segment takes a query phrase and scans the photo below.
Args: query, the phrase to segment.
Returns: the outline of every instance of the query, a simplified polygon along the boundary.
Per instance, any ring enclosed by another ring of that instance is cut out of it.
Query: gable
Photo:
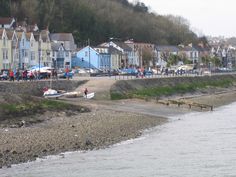
[[[8,39],[8,37],[5,29],[4,29],[2,34],[2,38],[0,39],[4,39],[4,37],[7,41]]]
[[[0,25],[12,25],[15,21],[15,19],[14,18],[6,17],[1,17],[0,20]]]

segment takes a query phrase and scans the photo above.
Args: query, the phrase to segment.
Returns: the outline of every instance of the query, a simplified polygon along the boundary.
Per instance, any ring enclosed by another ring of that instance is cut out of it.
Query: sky
[[[209,36],[217,36],[232,37],[236,37],[236,1],[234,0],[176,0],[138,0],[146,4],[150,9],[158,14],[162,15],[166,15],[170,14],[175,15],[179,15],[187,19],[189,22],[192,30],[198,34],[203,34]],[[134,0],[130,0],[131,3]]]

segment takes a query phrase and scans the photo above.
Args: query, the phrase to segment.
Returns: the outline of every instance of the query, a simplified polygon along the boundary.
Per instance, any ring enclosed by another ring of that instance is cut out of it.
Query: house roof
[[[14,18],[8,17],[0,17],[0,24],[11,24],[13,19]]]
[[[122,52],[112,46],[109,48],[109,49],[111,53],[117,53],[121,54]]]
[[[42,42],[46,42],[49,38],[49,34],[48,30],[43,30],[39,33],[41,34],[41,39],[44,41]]]
[[[40,33],[38,32],[33,32],[34,37],[36,41],[39,41]]]
[[[26,39],[29,40],[30,40],[31,36],[31,34],[32,33],[29,32],[25,33]]]
[[[162,45],[164,46],[156,46],[157,51],[165,51],[174,52],[178,52],[179,50],[180,49],[176,46],[166,45]]]
[[[0,29],[0,39],[1,39],[4,29]]]
[[[14,32],[13,30],[6,30],[7,35],[8,39],[12,39]]]
[[[195,51],[198,50],[193,47],[189,46],[184,46],[186,47],[179,47],[180,51]]]
[[[50,34],[50,39],[53,41],[70,41],[74,43],[74,39],[72,33],[54,33]]]
[[[128,46],[128,45],[123,42],[115,41],[116,42],[112,42],[114,43],[123,49],[128,51],[132,51],[132,48]]]
[[[51,47],[53,51],[58,51],[60,47],[63,47],[65,51],[65,49],[63,45],[59,43],[53,43],[55,42],[51,43]]]
[[[210,51],[211,49],[208,47],[194,46],[194,48],[200,52]]]
[[[20,40],[22,36],[23,32],[21,32],[17,31],[17,35],[19,39]]]

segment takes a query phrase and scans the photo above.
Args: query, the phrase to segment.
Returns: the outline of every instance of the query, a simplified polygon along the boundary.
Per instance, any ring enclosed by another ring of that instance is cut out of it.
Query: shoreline
[[[136,113],[137,114],[108,110],[95,110],[91,112],[79,114],[68,117],[62,114],[47,120],[41,123],[35,124],[29,127],[15,128],[4,128],[0,129],[0,167],[9,167],[13,164],[23,163],[28,161],[32,161],[49,155],[56,155],[67,151],[90,150],[104,148],[108,147],[119,142],[131,139],[136,138],[142,134],[142,131],[162,124],[168,121],[166,118],[152,116],[148,116]]]
[[[131,139],[139,137],[144,130],[158,126],[168,122],[168,117],[172,115],[184,114],[193,111],[201,111],[199,110],[190,110],[186,107],[179,108],[175,105],[166,106],[155,103],[151,101],[137,100],[103,101],[95,101],[95,100],[80,102],[76,102],[79,100],[74,100],[74,104],[84,105],[90,107],[92,111],[88,113],[81,113],[74,115],[68,117],[65,112],[54,114],[54,116],[49,112],[43,115],[45,121],[29,126],[31,127],[11,128],[0,128],[0,167],[9,167],[13,164],[23,163],[28,161],[32,161],[49,155],[55,155],[69,151],[88,150],[106,148],[114,144]],[[218,107],[229,104],[236,101],[236,90],[227,90],[227,92],[221,94],[211,93],[203,95],[193,95],[190,99],[187,95],[182,96],[192,101],[208,104],[214,103],[214,107]],[[170,99],[179,99],[181,96],[174,96]]]

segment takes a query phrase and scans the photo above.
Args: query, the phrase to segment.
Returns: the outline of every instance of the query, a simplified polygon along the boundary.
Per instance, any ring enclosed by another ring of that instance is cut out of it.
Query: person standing
[[[19,81],[20,79],[20,74],[19,70],[17,70],[15,76],[16,76],[16,80]]]
[[[85,98],[87,98],[88,90],[86,87],[84,91]]]
[[[69,79],[69,69],[70,68],[66,67],[66,75],[68,81]]]
[[[14,83],[14,73],[11,69],[9,75],[10,77],[10,81],[13,81]]]

